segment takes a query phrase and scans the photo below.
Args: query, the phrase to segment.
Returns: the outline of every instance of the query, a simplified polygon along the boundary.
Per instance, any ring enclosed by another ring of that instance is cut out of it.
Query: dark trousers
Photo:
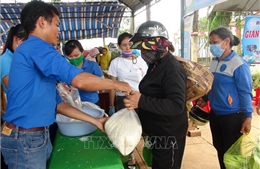
[[[238,138],[242,135],[240,132],[243,123],[245,119],[245,117],[244,113],[235,113],[227,115],[216,115],[212,110],[210,113],[210,127],[212,135],[213,143],[213,144],[216,149],[218,154],[218,158],[221,169],[225,169],[225,167],[223,159],[225,153]]]
[[[49,127],[50,138],[52,145],[54,145],[54,143],[56,135],[58,128],[58,126],[56,122],[53,123],[53,124],[49,126]]]
[[[186,135],[184,135],[184,137],[177,139],[177,141],[175,137],[171,137],[159,138],[161,137],[156,138],[153,142],[155,141],[155,143],[152,150],[153,158],[152,168],[155,169],[180,169],[181,167],[182,160],[185,146],[186,139]]]
[[[116,111],[120,110],[121,109],[125,108],[123,100],[124,100],[125,96],[116,96]]]
[[[116,96],[116,111],[119,111],[121,109],[126,108],[124,104],[124,101],[123,101],[125,98],[125,96]],[[136,112],[138,115],[138,108],[137,108],[133,110],[137,111]]]

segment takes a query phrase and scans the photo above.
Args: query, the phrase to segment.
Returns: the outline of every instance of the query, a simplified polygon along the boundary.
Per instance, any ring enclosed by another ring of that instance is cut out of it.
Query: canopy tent
[[[258,0],[229,0],[222,3],[216,4],[218,5],[213,6],[213,11],[226,11],[224,12],[233,11],[240,11],[238,12],[247,11],[256,11],[260,12],[260,1]]]
[[[120,0],[118,1],[122,3],[131,9],[132,13],[135,13],[136,12],[145,6],[149,4],[153,1],[155,1],[155,3],[161,1],[159,0]]]
[[[57,2],[53,3],[60,12],[60,32],[61,30],[60,40],[62,41],[70,39],[79,39],[77,40],[88,38],[105,38],[109,37],[113,38],[117,38],[120,25],[122,18],[126,15],[126,11],[132,12],[129,16],[133,16],[134,13],[154,0],[120,0],[118,1],[77,2],[70,3],[68,2]],[[14,25],[20,23],[20,13],[22,9],[26,3],[1,3],[0,26],[0,43],[5,42],[9,29]],[[128,6],[130,10],[125,10]]]
[[[60,13],[60,29],[61,33],[60,38],[61,41],[71,39],[99,38],[100,37],[104,38],[109,37],[116,38],[119,30],[120,24],[126,8],[126,6],[117,2],[75,2],[73,3],[54,3],[54,4]],[[1,3],[1,19],[0,23],[1,37],[1,41],[5,42],[7,35],[7,33],[12,26],[20,23],[20,14],[23,7],[24,7],[25,3]]]
[[[209,12],[210,10],[209,15],[212,11],[216,11],[235,12],[260,12],[260,0],[202,0],[204,1],[199,0],[181,1],[181,18],[185,18],[185,15],[187,15],[186,11],[187,7],[189,7],[188,9],[192,12],[208,6],[211,6]],[[190,53],[190,50],[185,50],[185,44],[184,42],[188,42],[190,41],[184,38],[188,38],[183,36],[186,34],[182,33],[186,31],[184,30],[187,29],[184,25],[184,19],[181,19],[181,48],[184,49],[184,50],[181,50],[181,56],[185,56],[185,51],[187,51],[186,53]],[[196,3],[198,8],[194,8],[194,7]],[[186,43],[189,45],[190,45],[190,43]],[[188,6],[192,6],[191,8]],[[216,4],[214,5],[211,4]]]

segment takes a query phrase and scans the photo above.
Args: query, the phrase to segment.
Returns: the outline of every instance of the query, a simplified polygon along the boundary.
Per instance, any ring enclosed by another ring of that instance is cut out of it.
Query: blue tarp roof
[[[111,37],[112,38],[117,38],[119,27],[126,8],[126,6],[117,2],[111,2],[85,2],[63,3],[53,3],[60,12],[60,29],[61,33],[60,38],[61,41],[72,39],[76,39],[103,38]],[[1,16],[0,27],[1,35],[0,42],[5,42],[9,29],[14,25],[20,23],[20,14],[23,7],[26,3],[1,3]]]

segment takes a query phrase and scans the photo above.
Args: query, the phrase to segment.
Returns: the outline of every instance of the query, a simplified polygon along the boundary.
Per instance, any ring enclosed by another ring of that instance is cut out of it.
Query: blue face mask
[[[216,57],[222,57],[220,56],[224,53],[225,49],[222,49],[221,46],[222,44],[225,40],[221,43],[219,44],[211,44],[210,47],[210,52]]]

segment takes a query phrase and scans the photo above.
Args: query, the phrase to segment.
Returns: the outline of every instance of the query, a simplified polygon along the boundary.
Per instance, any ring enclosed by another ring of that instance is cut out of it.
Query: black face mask
[[[159,59],[158,53],[156,51],[150,50],[142,50],[141,55],[141,56],[147,63],[152,64],[157,60]]]

